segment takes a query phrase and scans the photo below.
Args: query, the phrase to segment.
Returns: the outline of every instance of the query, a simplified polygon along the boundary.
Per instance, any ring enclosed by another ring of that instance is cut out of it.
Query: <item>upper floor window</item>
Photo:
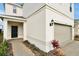
[[[13,13],[16,13],[16,7],[17,6],[13,5]]]
[[[70,2],[70,12],[72,12],[72,4]]]
[[[0,3],[0,14],[3,14],[5,11],[5,3]]]

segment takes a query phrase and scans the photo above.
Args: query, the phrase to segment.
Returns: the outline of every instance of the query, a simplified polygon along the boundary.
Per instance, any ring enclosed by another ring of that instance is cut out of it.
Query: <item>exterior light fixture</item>
[[[53,26],[53,20],[51,20],[50,25],[51,26]]]

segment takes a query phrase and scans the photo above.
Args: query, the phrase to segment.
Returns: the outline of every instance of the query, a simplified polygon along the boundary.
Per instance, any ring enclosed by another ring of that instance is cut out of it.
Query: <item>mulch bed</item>
[[[33,53],[37,56],[47,56],[47,53],[43,51],[38,48],[33,44],[29,43],[27,39],[26,41],[22,42],[29,48],[30,48]]]
[[[64,51],[60,48],[55,48],[55,49],[48,52],[48,56],[65,56],[64,53]]]
[[[12,45],[11,43],[8,43],[8,48],[7,52],[8,50],[7,56],[13,56]]]

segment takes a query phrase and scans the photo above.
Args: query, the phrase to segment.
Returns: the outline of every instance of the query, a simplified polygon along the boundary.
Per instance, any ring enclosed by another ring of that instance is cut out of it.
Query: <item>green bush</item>
[[[0,48],[0,56],[6,56],[8,52],[7,53],[8,49],[8,43],[9,42],[5,41],[1,43]]]

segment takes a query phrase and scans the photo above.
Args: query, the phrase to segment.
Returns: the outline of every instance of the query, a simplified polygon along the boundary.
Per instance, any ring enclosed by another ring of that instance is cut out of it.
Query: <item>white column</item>
[[[3,39],[6,40],[9,38],[7,36],[8,32],[7,34],[8,24],[6,19],[4,19],[3,22]]]
[[[26,20],[23,24],[23,30],[24,38],[23,39],[24,41],[27,40],[27,24]]]

